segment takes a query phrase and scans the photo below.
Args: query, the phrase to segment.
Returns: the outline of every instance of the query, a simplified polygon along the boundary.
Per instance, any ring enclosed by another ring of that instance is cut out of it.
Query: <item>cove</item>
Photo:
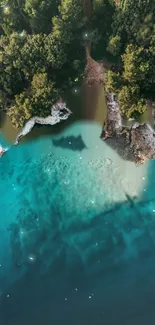
[[[153,308],[154,304],[155,269],[154,256],[154,218],[155,214],[154,189],[154,161],[138,168],[133,163],[124,161],[100,139],[104,116],[103,100],[101,102],[91,100],[95,97],[95,90],[86,89],[83,111],[77,103],[82,99],[76,97],[74,102],[77,106],[79,118],[74,117],[60,125],[48,130],[51,134],[42,135],[38,127],[34,133],[38,132],[37,136],[30,135],[18,147],[13,147],[0,161],[0,216],[0,325],[65,324],[98,324],[145,324],[154,324]],[[1,141],[8,142],[5,136],[1,134]],[[72,103],[70,108],[73,112],[75,107]]]

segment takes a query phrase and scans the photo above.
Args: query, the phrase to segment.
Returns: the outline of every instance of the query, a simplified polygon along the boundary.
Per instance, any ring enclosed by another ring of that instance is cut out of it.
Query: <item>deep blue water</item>
[[[155,162],[150,162],[140,169],[121,161],[99,138],[100,131],[97,126],[84,124],[76,125],[58,138],[69,136],[73,137],[71,148],[64,146],[63,140],[59,147],[53,145],[51,135],[13,148],[0,159],[0,325],[86,325],[115,324],[138,325],[155,325],[155,185]],[[79,148],[74,138],[80,134],[85,145]],[[5,144],[5,139],[1,137],[1,143]],[[140,192],[138,188],[136,183],[140,183]]]

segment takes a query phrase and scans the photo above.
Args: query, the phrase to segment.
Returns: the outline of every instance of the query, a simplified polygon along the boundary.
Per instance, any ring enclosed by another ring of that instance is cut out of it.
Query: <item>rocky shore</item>
[[[71,111],[67,108],[66,103],[60,100],[56,104],[52,106],[51,111],[51,115],[48,116],[44,118],[42,117],[34,117],[29,120],[25,125],[21,132],[18,135],[15,142],[15,145],[17,145],[21,139],[31,131],[35,124],[48,125],[54,125],[64,120],[68,119],[71,113]]]
[[[51,111],[51,115],[48,116],[44,118],[42,117],[37,117],[37,116],[32,118],[27,122],[22,130],[18,135],[15,141],[14,145],[18,145],[18,144],[23,137],[27,135],[31,131],[35,124],[46,125],[54,125],[64,120],[68,119],[68,117],[73,113],[67,108],[66,103],[61,100],[59,100],[56,104],[52,106]],[[1,157],[12,147],[6,148],[5,148],[0,145],[0,157]]]
[[[130,127],[124,126],[122,123],[122,118],[121,118],[119,106],[115,97],[113,94],[107,94],[107,117],[103,127],[101,138],[111,147],[118,152],[118,153],[123,159],[135,162],[137,164],[142,164],[149,159],[155,159],[155,132],[151,126],[147,123],[142,124],[136,123]]]

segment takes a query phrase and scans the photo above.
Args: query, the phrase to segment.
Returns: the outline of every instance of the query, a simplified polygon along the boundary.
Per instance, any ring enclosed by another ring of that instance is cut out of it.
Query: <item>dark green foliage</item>
[[[0,23],[2,30],[4,34],[9,34],[13,32],[11,31],[16,31],[20,32],[24,29],[29,33],[50,33],[52,29],[52,17],[58,14],[58,6],[61,2],[58,0],[10,0],[6,1],[4,0],[0,0],[0,4],[1,8],[0,13]]]
[[[24,40],[19,37],[17,33],[15,33],[8,37],[1,36],[0,41],[0,65],[1,69],[0,76],[0,89],[6,93],[12,98],[13,95],[20,92],[25,85],[26,87],[26,80],[24,77],[22,70],[21,70],[17,67],[17,63],[21,56],[21,49],[24,44]]]
[[[123,86],[118,93],[118,102],[120,106],[122,114],[123,115],[128,118],[137,116],[138,115],[142,114],[146,110],[146,106],[145,101],[143,98],[140,98],[140,90],[138,87],[134,86]]]
[[[117,94],[123,115],[130,116],[143,112],[146,108],[145,99],[155,99],[155,83],[154,79],[155,69],[155,0],[95,0],[86,2],[88,6],[92,7],[92,18],[85,16],[83,8],[83,0],[0,0],[0,109],[7,110],[16,127],[22,126],[26,120],[35,114],[41,116],[47,115],[53,102],[65,91],[74,84],[74,79],[82,80],[85,63],[85,36],[86,32],[92,47],[91,55],[96,59],[103,59],[108,54],[116,62],[116,71],[108,71],[105,77],[107,91],[111,91]]]
[[[51,106],[58,98],[58,94],[56,90],[54,88],[54,84],[48,80],[47,74],[45,73],[34,74],[30,87],[27,90],[15,96],[15,100],[8,113],[12,121],[12,122],[16,128],[22,127],[25,121],[29,119],[33,116],[38,116],[45,117],[49,115],[50,115],[51,110]]]
[[[0,24],[1,28],[0,45],[0,109],[6,109],[16,127],[20,127],[31,117],[35,115],[41,116],[45,116],[50,113],[50,109],[52,105],[70,85],[71,87],[75,78],[80,78],[84,67],[84,60],[85,56],[84,49],[84,45],[81,40],[83,31],[87,21],[83,11],[82,0],[8,0],[5,6],[1,7],[0,16]],[[0,4],[4,4],[0,0]]]
[[[113,24],[113,36],[119,35],[121,37],[123,45],[130,43],[140,46],[146,46],[149,44],[154,33],[155,15],[155,4],[154,0],[146,0],[148,1],[141,0],[137,1],[133,0],[126,0],[120,1],[120,5],[117,8],[115,12]]]
[[[105,75],[105,88],[107,92],[117,93],[115,94],[117,94],[121,86],[122,82],[121,78],[120,73],[112,72],[114,71],[109,70]]]
[[[96,57],[94,58],[100,59],[104,57],[106,53],[106,48],[108,44],[108,40],[112,32],[112,28],[111,26],[112,24],[114,11],[115,9],[113,1],[109,0],[93,0],[92,24],[92,30],[95,31],[95,35],[93,39],[92,46],[92,55]]]
[[[154,78],[155,68],[155,49],[154,47],[150,47],[147,49],[144,48],[131,45],[128,45],[125,53],[122,57],[123,65],[123,78],[127,80],[127,81],[131,83],[135,83],[140,86],[141,90],[141,91],[145,96],[148,92],[152,91],[155,91],[155,82]]]
[[[107,50],[108,51],[114,56],[118,55],[120,53],[121,45],[121,37],[118,35],[115,36],[110,38],[108,45]]]
[[[52,29],[52,17],[58,14],[58,6],[60,2],[59,0],[25,0],[25,6],[24,10],[26,14],[27,14],[29,18],[29,22],[31,29],[33,33],[50,33]]]
[[[112,91],[118,95],[118,99],[121,107],[122,113],[128,117],[138,113],[142,113],[146,108],[146,99],[153,100],[155,99],[155,79],[154,81],[155,66],[155,2],[152,0],[145,1],[141,0],[137,1],[133,0],[120,0],[116,6],[112,27],[113,31],[109,39],[109,43],[107,49],[109,52],[121,58],[121,69],[120,73],[121,81],[119,85],[116,81],[116,75],[109,71],[106,78],[107,87],[111,86]]]

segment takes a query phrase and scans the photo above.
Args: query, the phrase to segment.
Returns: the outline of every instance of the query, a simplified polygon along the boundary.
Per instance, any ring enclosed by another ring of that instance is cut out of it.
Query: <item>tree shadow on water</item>
[[[65,149],[69,149],[75,151],[81,151],[85,149],[87,149],[87,147],[84,142],[81,135],[80,135],[76,137],[74,136],[70,136],[64,137],[57,139],[53,139],[52,142],[54,146],[59,147]]]

